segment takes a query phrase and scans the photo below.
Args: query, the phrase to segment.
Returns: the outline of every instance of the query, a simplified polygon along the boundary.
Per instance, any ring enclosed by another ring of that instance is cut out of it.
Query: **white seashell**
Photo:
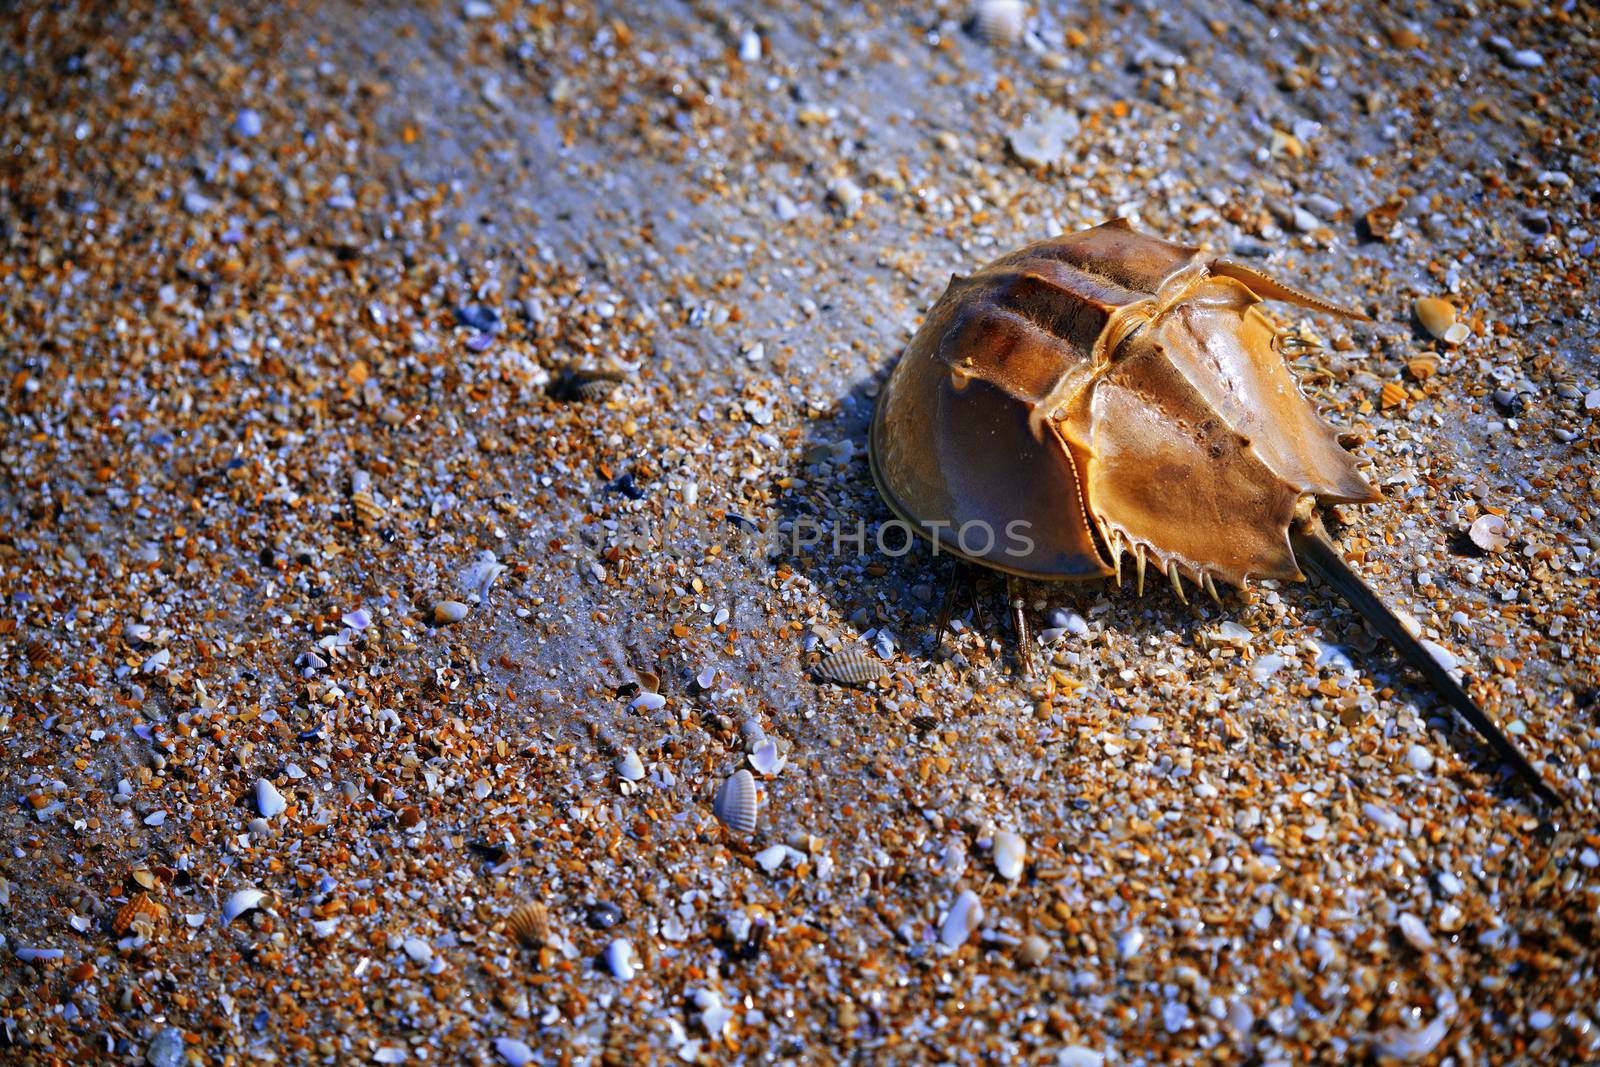
[[[724,781],[713,802],[713,809],[718,819],[736,833],[749,834],[754,831],[757,819],[758,799],[755,780],[749,771],[741,769]]]
[[[1105,1060],[1104,1054],[1083,1046],[1069,1046],[1061,1049],[1057,1054],[1054,1067],[1103,1067]]]
[[[725,1006],[716,992],[708,990],[696,990],[691,999],[695,1006],[699,1011],[700,1020],[709,1035],[714,1038],[720,1036],[734,1016],[734,1012]]]
[[[634,749],[628,748],[623,755],[616,760],[615,766],[620,777],[624,780],[630,782],[636,782],[641,780],[646,776],[646,771],[641,759]]]
[[[983,908],[977,895],[969,889],[961,892],[951,906],[941,927],[940,940],[946,946],[953,949],[964,945],[978,928],[983,920]]]
[[[465,593],[483,599],[497,578],[508,569],[506,565],[499,562],[492,551],[484,550],[461,574],[461,587]]]
[[[1430,1055],[1444,1040],[1448,1034],[1449,1026],[1445,1017],[1441,1015],[1436,1017],[1426,1026],[1418,1030],[1408,1030],[1401,1028],[1391,1028],[1377,1035],[1372,1047],[1373,1054],[1378,1057],[1408,1062],[1420,1060]]]
[[[1022,0],[978,0],[972,10],[968,23],[971,33],[980,40],[993,45],[1011,45],[1020,40],[1023,34],[1026,15],[1026,9]]]
[[[433,950],[431,944],[421,938],[407,937],[402,942],[403,951],[413,962],[422,963],[430,962],[433,957]]]
[[[271,781],[264,778],[256,780],[255,789],[255,801],[258,811],[263,817],[270,818],[280,814],[286,810],[287,803]]]
[[[1423,746],[1418,744],[1410,744],[1407,749],[1405,755],[1405,761],[1412,770],[1422,774],[1433,768],[1435,758],[1431,752]]]
[[[1144,942],[1144,935],[1138,929],[1130,929],[1118,937],[1117,948],[1119,958],[1123,960],[1131,959],[1138,954]]]
[[[652,692],[644,692],[634,699],[630,705],[633,710],[639,710],[654,711],[659,710],[665,706],[667,700],[662,695]]]
[[[772,874],[781,868],[790,854],[790,850],[786,845],[778,844],[769,847],[756,854],[754,859],[768,874]]]
[[[242,915],[259,907],[265,895],[262,891],[254,889],[243,889],[234,892],[225,901],[222,906],[222,913],[225,923],[230,922]]]
[[[1233,621],[1225,621],[1204,635],[1211,644],[1218,645],[1230,645],[1236,647],[1243,647],[1249,645],[1253,635],[1249,629]]]
[[[1510,544],[1510,533],[1508,525],[1503,517],[1491,513],[1482,515],[1469,526],[1468,535],[1471,541],[1481,550],[1488,553],[1496,553],[1504,550]]]
[[[515,1039],[502,1037],[496,1039],[494,1043],[496,1051],[501,1058],[512,1067],[524,1067],[534,1061],[534,1052],[527,1044]]]
[[[1411,946],[1420,952],[1426,952],[1434,949],[1436,944],[1425,923],[1412,913],[1403,913],[1396,919],[1402,935]]]
[[[763,740],[748,753],[747,760],[751,768],[757,773],[765,777],[771,777],[780,773],[786,765],[787,760],[780,752],[776,743],[771,740]]]
[[[441,625],[451,624],[459,622],[466,617],[469,611],[468,605],[459,601],[451,600],[440,600],[433,606],[433,618],[435,623]]]
[[[611,941],[604,953],[605,964],[614,976],[623,981],[629,981],[636,975],[637,958],[630,942],[622,938]]]
[[[366,609],[359,608],[345,614],[341,618],[341,625],[353,630],[361,631],[370,627],[372,622],[371,615]]]
[[[1024,839],[1016,833],[1008,831],[998,831],[993,838],[993,858],[996,869],[1002,878],[1013,881],[1020,877],[1024,869],[1027,848]]]

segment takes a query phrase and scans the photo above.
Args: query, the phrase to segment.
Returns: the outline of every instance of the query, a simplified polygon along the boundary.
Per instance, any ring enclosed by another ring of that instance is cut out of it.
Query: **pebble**
[[[271,781],[264,778],[256,780],[255,789],[255,801],[258,812],[262,817],[270,819],[284,812],[287,807],[286,801]]]
[[[262,132],[263,125],[261,116],[257,111],[251,108],[243,108],[237,114],[235,119],[234,128],[238,135],[245,138],[254,138]]]
[[[145,1051],[145,1063],[150,1067],[179,1067],[186,1054],[186,1044],[184,1032],[176,1027],[166,1027],[158,1032]]]
[[[637,962],[633,947],[627,939],[618,938],[609,943],[604,953],[604,960],[608,969],[613,976],[622,981],[630,981],[635,977]]]
[[[1018,948],[1018,957],[1021,962],[1028,966],[1036,967],[1042,965],[1050,956],[1050,943],[1037,934],[1031,934],[1024,938]]]
[[[589,907],[587,913],[587,920],[591,928],[599,930],[609,929],[619,924],[623,920],[624,915],[620,907],[609,901],[596,901]]]
[[[1407,765],[1414,771],[1421,773],[1427,772],[1434,766],[1435,758],[1431,751],[1423,745],[1413,743],[1407,747],[1404,758]]]
[[[1027,848],[1025,840],[1019,835],[1010,831],[999,831],[994,834],[993,843],[993,859],[998,874],[1006,880],[1016,881],[1024,871]]]
[[[529,1046],[520,1040],[504,1037],[495,1039],[494,1045],[497,1053],[510,1067],[526,1067],[534,1061],[536,1055]]]
[[[463,602],[447,599],[436,602],[433,609],[433,621],[439,625],[447,625],[457,623],[464,619],[470,611],[469,606]]]
[[[837,206],[841,214],[847,218],[855,218],[861,211],[864,201],[864,192],[859,185],[848,177],[839,177],[829,183],[827,190],[829,200]]]
[[[1248,669],[1249,673],[1253,680],[1259,683],[1264,683],[1280,670],[1287,663],[1282,656],[1275,654],[1268,654],[1259,657],[1252,661]]]
[[[1436,947],[1436,943],[1424,922],[1413,913],[1403,913],[1398,916],[1397,923],[1403,937],[1416,950],[1424,952],[1431,951]]]
[[[953,949],[964,945],[981,924],[984,916],[982,904],[974,892],[969,889],[961,892],[950,907],[940,930],[940,941],[946,946]]]
[[[1130,929],[1119,935],[1116,945],[1119,959],[1126,961],[1136,957],[1144,944],[1145,938],[1143,933],[1137,929]]]

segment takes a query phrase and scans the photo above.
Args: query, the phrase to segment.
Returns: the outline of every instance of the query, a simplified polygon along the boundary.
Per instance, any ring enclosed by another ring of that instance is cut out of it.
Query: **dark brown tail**
[[[1290,537],[1297,560],[1331,586],[1379,632],[1392,643],[1403,658],[1482,735],[1494,750],[1540,798],[1553,808],[1561,807],[1561,799],[1511,741],[1440,664],[1404,627],[1395,614],[1347,564],[1328,536],[1319,519],[1313,517],[1296,523]]]

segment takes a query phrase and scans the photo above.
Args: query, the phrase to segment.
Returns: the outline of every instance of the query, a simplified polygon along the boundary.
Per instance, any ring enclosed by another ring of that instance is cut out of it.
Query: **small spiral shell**
[[[117,913],[112,922],[112,929],[119,937],[131,932],[149,939],[166,926],[169,911],[147,893],[141,892],[130,899]]]

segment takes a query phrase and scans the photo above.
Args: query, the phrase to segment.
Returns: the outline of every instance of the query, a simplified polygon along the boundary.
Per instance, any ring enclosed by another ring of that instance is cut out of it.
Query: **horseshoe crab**
[[[1027,246],[951,283],[899,360],[878,402],[870,433],[870,466],[881,496],[902,520],[956,558],[1004,572],[1026,663],[1030,641],[1017,580],[1118,579],[1130,554],[1140,593],[1151,563],[1183,598],[1185,578],[1216,596],[1216,582],[1243,586],[1250,577],[1303,581],[1303,565],[1343,595],[1470,724],[1540,797],[1557,806],[1559,798],[1522,754],[1345,562],[1316,513],[1317,502],[1364,504],[1382,499],[1304,396],[1281,353],[1285,342],[1258,307],[1269,299],[1358,320],[1367,316],[1288,286],[1234,261],[1137,232],[1122,219]]]

